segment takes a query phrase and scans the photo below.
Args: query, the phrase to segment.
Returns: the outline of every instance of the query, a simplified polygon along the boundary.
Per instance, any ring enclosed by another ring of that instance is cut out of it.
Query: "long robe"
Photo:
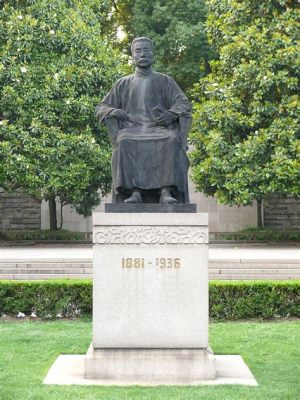
[[[179,123],[178,118],[170,125],[166,127],[158,125],[155,119],[155,107],[174,113],[178,117],[182,115],[191,115],[191,105],[187,98],[173,79],[166,75],[149,70],[146,75],[136,70],[135,74],[124,77],[118,80],[106,97],[96,106],[96,115],[100,122],[105,120],[114,109],[123,109],[127,114],[130,120],[119,124],[119,130],[112,157],[112,166],[113,184],[116,192],[129,191],[133,188],[137,188],[145,190],[157,189],[167,186],[172,187],[181,192],[185,192],[187,187],[187,172],[189,164],[179,133]]]

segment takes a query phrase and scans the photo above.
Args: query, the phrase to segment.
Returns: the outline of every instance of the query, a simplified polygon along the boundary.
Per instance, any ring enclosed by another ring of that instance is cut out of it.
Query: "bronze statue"
[[[131,48],[133,60],[135,67],[135,73],[118,80],[106,97],[96,106],[96,115],[100,122],[105,122],[112,138],[113,146],[112,165],[114,202],[136,203],[147,202],[174,203],[178,202],[189,203],[187,175],[189,164],[186,154],[187,144],[187,136],[191,123],[191,104],[174,80],[170,76],[152,71],[153,55],[153,44],[149,38],[141,37],[133,40]]]

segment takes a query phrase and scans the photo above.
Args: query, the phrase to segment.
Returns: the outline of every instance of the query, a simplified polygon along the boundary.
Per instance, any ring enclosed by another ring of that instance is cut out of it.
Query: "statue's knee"
[[[118,134],[117,139],[117,143],[119,143],[119,144],[124,142],[126,139],[122,134]]]
[[[174,135],[170,135],[169,139],[169,143],[172,144],[176,144],[180,143],[179,136],[175,134]]]

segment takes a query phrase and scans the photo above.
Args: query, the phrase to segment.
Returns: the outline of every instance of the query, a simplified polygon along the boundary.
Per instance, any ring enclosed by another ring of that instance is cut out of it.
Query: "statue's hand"
[[[156,120],[158,124],[158,125],[167,126],[169,125],[175,121],[177,117],[176,114],[173,113],[169,111],[165,111],[162,113],[159,114],[161,115],[156,116]]]
[[[112,111],[109,115],[109,117],[113,117],[118,119],[119,120],[123,121],[127,121],[129,118],[127,114],[124,110],[120,109],[116,109]]]

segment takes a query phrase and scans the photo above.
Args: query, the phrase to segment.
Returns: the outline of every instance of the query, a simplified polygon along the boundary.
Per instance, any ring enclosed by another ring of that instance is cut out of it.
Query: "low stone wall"
[[[32,198],[21,190],[18,190],[14,193],[9,193],[5,192],[1,187],[0,190],[0,230],[18,230],[41,229],[41,202]]]
[[[281,195],[272,195],[269,199],[264,201],[264,223],[266,227],[272,227],[280,229],[293,230],[300,230],[300,200],[290,197],[284,197]]]

